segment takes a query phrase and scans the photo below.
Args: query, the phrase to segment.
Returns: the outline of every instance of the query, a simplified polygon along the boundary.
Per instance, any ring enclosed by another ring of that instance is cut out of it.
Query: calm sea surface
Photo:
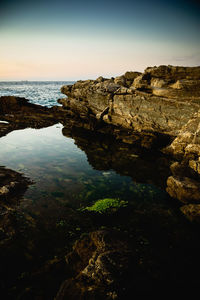
[[[66,96],[62,94],[61,95],[60,88],[64,85],[72,84],[75,82],[63,81],[13,81],[11,82],[0,82],[0,96],[7,96],[11,95],[14,96],[23,97],[30,100],[30,102],[50,107],[54,105],[57,105],[57,101],[59,98],[63,98]]]

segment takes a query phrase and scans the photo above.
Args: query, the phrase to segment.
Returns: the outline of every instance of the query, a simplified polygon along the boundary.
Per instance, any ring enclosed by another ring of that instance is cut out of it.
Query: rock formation
[[[109,79],[105,79],[101,77],[96,80],[77,81],[74,85],[62,87],[61,92],[69,97],[58,101],[67,109],[84,119],[94,118],[119,127],[125,128],[134,133],[139,132],[141,136],[145,134],[152,134],[156,137],[156,134],[169,135],[174,138],[178,135],[181,129],[190,119],[193,115],[200,107],[200,67],[193,68],[181,67],[161,66],[159,67],[147,68],[143,74],[136,72],[128,72],[119,77]]]
[[[139,244],[135,237],[132,239],[124,232],[108,229],[94,231],[76,241],[71,252],[66,255],[65,262],[68,277],[62,284],[54,300],[80,300],[84,299],[93,300],[109,300],[116,299],[120,300],[137,298],[150,295],[155,296],[160,295],[160,291],[165,291],[165,294],[170,295],[175,292],[181,294],[195,289],[198,285],[199,279],[195,275],[195,271],[198,271],[199,262],[194,263],[194,255],[197,255],[199,248],[195,246],[192,253],[191,247],[185,248],[183,241],[188,240],[191,246],[196,243],[184,232],[176,234],[177,227],[168,232],[169,236],[160,234],[160,237],[156,236],[156,246],[150,245],[153,240],[143,239]],[[170,248],[167,247],[170,240]]]
[[[66,256],[66,262],[72,273],[77,274],[76,277],[65,281],[62,285],[55,299],[57,300],[72,299],[119,299],[119,294],[123,295],[127,293],[127,286],[131,283],[127,281],[131,270],[134,258],[129,244],[124,235],[116,232],[102,231],[92,232],[88,237],[83,238],[75,243],[73,251]]]
[[[10,96],[2,96],[0,99],[0,120],[5,122],[0,122],[0,136],[5,135],[13,130],[28,128],[26,127],[39,128],[46,127],[54,124],[58,122],[60,117],[62,114],[59,107],[54,107],[50,108],[44,107],[39,105],[31,104],[27,99],[18,97]]]
[[[62,87],[61,92],[68,96],[66,99],[59,100],[65,110],[77,117],[86,122],[93,120],[98,124],[95,129],[100,131],[108,124],[113,126],[113,134],[117,139],[121,139],[124,143],[139,144],[144,148],[161,147],[164,153],[171,156],[176,162],[171,165],[172,174],[167,181],[167,191],[173,197],[187,203],[200,203],[200,188],[199,184],[200,180],[200,76],[200,67],[186,67],[160,66],[158,67],[149,67],[143,73],[133,72],[127,72],[123,75],[115,78],[107,79],[100,77],[95,80],[78,81],[74,85]]]
[[[0,97],[0,121],[0,137],[13,130],[29,127],[39,128],[62,122],[64,126],[63,134],[74,138],[77,145],[86,152],[89,162],[97,169],[107,169],[122,170],[122,174],[126,175],[129,168],[133,169],[132,178],[138,182],[153,183],[163,187],[167,186],[167,190],[170,195],[184,203],[180,211],[191,221],[200,221],[200,73],[200,67],[193,68],[165,66],[146,68],[145,73],[133,72],[126,72],[123,76],[107,79],[100,77],[96,80],[79,81],[71,86],[64,86],[61,91],[69,97],[58,101],[64,106],[47,108],[29,103],[26,99],[15,97]],[[144,202],[145,210],[140,208],[141,202],[134,208],[126,226],[119,230],[97,230],[85,235],[76,242],[71,252],[66,255],[66,263],[57,258],[38,276],[35,272],[35,286],[28,286],[25,277],[26,289],[20,299],[35,299],[34,289],[38,291],[44,274],[49,274],[47,288],[50,292],[49,282],[53,282],[62,268],[64,273],[59,279],[65,280],[56,296],[55,300],[74,299],[128,299],[129,295],[139,295],[156,291],[158,286],[162,286],[164,290],[174,291],[174,287],[179,291],[188,284],[190,290],[199,285],[199,280],[195,273],[199,268],[198,257],[200,248],[196,233],[192,234],[193,227],[187,230],[182,226],[186,220],[182,217],[183,223],[174,220],[172,211],[158,206],[154,199],[154,205]],[[34,257],[36,253],[33,246],[32,236],[38,239],[33,218],[16,214],[17,210],[12,212],[12,202],[16,204],[19,194],[25,190],[30,182],[17,172],[0,168],[0,197],[1,203],[0,210],[2,218],[0,224],[1,256],[7,255],[8,245],[14,237],[16,241],[23,232],[23,242],[28,248],[19,246],[21,258],[21,249]],[[13,276],[13,283],[20,275],[20,260],[15,260],[12,250],[9,255],[10,261],[9,275],[6,279],[7,260],[1,261],[3,279],[1,287]],[[92,129],[91,137],[87,139],[73,131],[75,127]],[[77,215],[68,208],[68,223],[72,226],[77,223]],[[113,135],[111,140],[108,134],[108,142],[103,141],[96,135],[96,131]],[[152,148],[162,151],[161,156],[154,158],[148,151]],[[81,224],[89,224],[86,231],[93,230],[90,224],[85,215],[81,217]],[[147,148],[149,160],[139,150],[136,146]],[[27,262],[31,256],[29,255],[21,260]],[[129,230],[128,237],[124,233],[124,228]],[[15,263],[16,274],[11,274]],[[24,233],[24,223],[27,229],[27,237]],[[150,176],[153,168],[157,174]],[[57,240],[59,229],[54,233]],[[61,265],[57,272],[57,263]],[[37,257],[40,263],[40,252]],[[162,202],[157,196],[156,201]],[[18,228],[14,230],[18,221]],[[119,223],[118,217],[115,226]],[[123,155],[126,159],[120,159]]]

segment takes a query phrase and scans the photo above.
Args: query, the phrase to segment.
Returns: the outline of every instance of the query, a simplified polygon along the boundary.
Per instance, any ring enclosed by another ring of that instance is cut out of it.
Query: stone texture
[[[123,299],[122,294],[126,295],[126,289],[131,281],[131,277],[127,280],[134,262],[136,264],[136,258],[133,258],[131,249],[126,239],[126,237],[118,232],[112,231],[100,230],[91,233],[86,237],[77,241],[74,246],[72,252],[66,256],[66,264],[72,269],[72,273],[75,272],[74,278],[66,280],[62,285],[55,299],[56,300],[73,299],[88,299],[92,300],[101,299]]]
[[[172,166],[174,173],[179,176],[179,183],[177,184],[169,178],[167,182],[168,186],[167,190],[171,196],[172,195],[182,201],[187,202],[199,201],[200,195],[200,147],[200,110],[193,115],[193,117],[183,127],[178,135],[174,140],[168,147],[164,149],[164,152],[172,155],[176,158],[182,162],[176,164],[175,168]],[[193,182],[193,188],[191,188],[191,185],[187,186],[184,177],[189,176]],[[179,191],[182,189],[182,192]],[[176,167],[178,164],[178,168]]]
[[[174,140],[169,147],[166,148],[165,152],[173,154],[175,156],[189,158],[198,159],[200,155],[200,110],[198,110],[184,126],[183,126],[178,135]]]
[[[171,197],[176,198],[181,201],[187,203],[193,202],[194,203],[200,203],[200,182],[197,181],[193,179],[186,177],[181,177],[169,176],[167,180],[167,191],[170,195]]]
[[[200,204],[188,204],[190,205],[185,205],[180,208],[181,212],[187,217],[187,219],[193,222],[194,221],[200,223]]]
[[[200,67],[159,66],[147,68],[144,73],[134,72],[127,72],[123,75],[115,78],[108,79],[80,81],[71,86],[65,86],[60,90],[69,97],[62,100],[63,107],[74,115],[90,123],[88,129],[92,127],[96,131],[102,130],[106,123],[114,128],[112,132],[117,139],[121,139],[124,143],[137,144],[145,148],[162,147],[168,143],[168,146],[161,150],[166,154],[178,160],[172,168],[173,176],[168,178],[167,185],[167,190],[171,196],[182,201],[191,201],[199,199],[198,192],[200,195],[199,185],[194,183],[199,181],[200,167]],[[91,120],[99,122],[97,127],[91,125]]]
[[[60,101],[64,107],[80,117],[86,120],[91,118],[91,116],[98,119],[101,114],[106,111],[103,116],[103,121],[106,123],[142,134],[149,132],[165,134],[176,137],[184,125],[190,121],[194,114],[200,107],[200,67],[189,68],[166,66],[159,66],[161,67],[147,68],[143,74],[136,72],[127,72],[122,76],[110,79],[93,80],[79,81],[73,85],[69,86],[63,86],[61,92],[69,97]]]

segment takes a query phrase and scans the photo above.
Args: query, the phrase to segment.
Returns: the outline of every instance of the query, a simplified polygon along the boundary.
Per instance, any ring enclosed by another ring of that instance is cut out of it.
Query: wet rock
[[[183,202],[188,203],[200,203],[200,183],[197,181],[193,179],[186,177],[178,177],[170,176],[167,180],[167,188],[166,190],[172,198],[175,198]]]
[[[0,168],[0,230],[5,233],[5,237],[6,239],[12,236],[13,236],[13,232],[15,232],[15,226],[11,224],[9,215],[15,207],[17,205],[18,201],[23,194],[31,183],[29,179],[25,177],[21,174],[12,170],[1,167]],[[4,242],[4,238],[2,241],[0,238],[0,243]]]
[[[47,127],[56,123],[62,118],[62,109],[58,107],[47,108],[42,106],[29,103],[28,99],[18,97],[10,96],[2,96],[0,99],[0,119],[9,123],[0,123],[0,136],[5,135],[13,130],[19,129],[23,129],[28,127],[37,128]]]
[[[188,204],[190,205],[185,205],[180,208],[181,212],[186,216],[186,218],[192,222],[196,222],[200,223],[200,204]]]
[[[19,190],[23,190],[27,188],[27,187],[31,182],[30,180],[19,173],[9,169],[3,168],[5,167],[0,167],[0,199],[3,199],[3,197],[7,197],[4,199],[8,200],[10,195],[11,197],[13,192],[15,192],[16,193],[21,191]]]
[[[71,253],[66,256],[66,262],[72,269],[72,273],[74,273],[74,277],[65,281],[62,285],[55,299],[55,300],[68,299],[118,299],[126,294],[126,287],[130,284],[127,280],[134,262],[136,261],[133,257],[131,249],[126,239],[120,233],[113,231],[107,231],[103,230],[90,233],[88,236],[76,242]]]

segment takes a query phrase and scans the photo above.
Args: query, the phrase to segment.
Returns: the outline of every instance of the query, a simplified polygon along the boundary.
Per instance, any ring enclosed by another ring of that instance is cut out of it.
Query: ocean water
[[[60,98],[64,98],[65,96],[60,91],[61,87],[64,85],[69,85],[74,83],[75,82],[67,81],[17,81],[3,82],[4,81],[0,82],[0,96],[14,96],[23,97],[30,100],[32,103],[50,107],[58,104],[57,101]]]

